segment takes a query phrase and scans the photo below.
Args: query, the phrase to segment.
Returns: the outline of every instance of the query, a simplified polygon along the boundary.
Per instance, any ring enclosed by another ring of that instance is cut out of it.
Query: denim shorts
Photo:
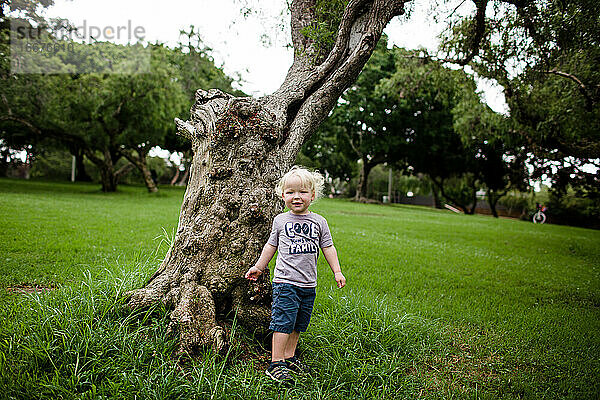
[[[279,283],[273,282],[273,298],[271,322],[269,328],[274,331],[288,334],[295,330],[298,332],[305,332],[308,327],[316,295],[316,287],[306,288],[300,287],[287,283]]]

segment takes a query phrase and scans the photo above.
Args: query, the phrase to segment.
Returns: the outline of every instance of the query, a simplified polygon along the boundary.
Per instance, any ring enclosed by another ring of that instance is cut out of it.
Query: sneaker
[[[310,368],[296,357],[295,356],[285,360],[288,369],[289,369],[294,372],[301,374],[306,374],[310,372]]]
[[[272,362],[266,371],[265,370],[266,375],[273,379],[275,381],[279,383],[294,384],[293,378],[288,370],[287,363],[283,361],[278,361],[276,362]]]

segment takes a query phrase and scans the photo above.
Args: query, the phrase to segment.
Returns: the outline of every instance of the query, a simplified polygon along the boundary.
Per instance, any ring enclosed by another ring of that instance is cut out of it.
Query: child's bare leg
[[[287,359],[293,357],[295,354],[296,349],[299,338],[300,333],[295,330],[289,335],[285,349],[285,358]]]
[[[272,362],[278,361],[282,361],[285,359],[287,346],[288,342],[290,338],[291,334],[281,333],[283,332],[273,332],[272,345]]]

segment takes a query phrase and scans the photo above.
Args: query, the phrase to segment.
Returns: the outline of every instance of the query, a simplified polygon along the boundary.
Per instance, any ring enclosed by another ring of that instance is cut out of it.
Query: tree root
[[[224,330],[216,324],[215,311],[215,305],[211,294],[205,286],[201,286],[194,282],[188,281],[182,290],[181,297],[171,315],[171,321],[169,325],[169,332],[175,330],[179,332],[180,340],[180,347],[179,352],[195,353],[198,348],[206,346],[210,346],[217,352],[221,352],[227,343]]]
[[[128,306],[132,308],[144,308],[159,303],[175,306],[170,315],[170,321],[167,334],[179,334],[179,345],[178,354],[192,354],[197,353],[198,349],[204,347],[210,347],[217,353],[223,352],[227,345],[227,340],[225,332],[216,322],[214,300],[209,290],[205,287],[192,280],[183,281],[181,287],[172,289],[167,293],[161,285],[150,285],[145,288],[138,289],[127,293],[129,297]]]

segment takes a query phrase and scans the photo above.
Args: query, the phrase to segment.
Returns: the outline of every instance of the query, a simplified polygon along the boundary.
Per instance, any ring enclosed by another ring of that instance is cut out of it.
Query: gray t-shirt
[[[298,215],[288,212],[277,215],[274,219],[268,243],[278,248],[278,252],[273,282],[280,283],[289,283],[301,287],[317,287],[317,261],[320,249],[334,245],[327,222],[324,217],[312,212],[305,215]]]

